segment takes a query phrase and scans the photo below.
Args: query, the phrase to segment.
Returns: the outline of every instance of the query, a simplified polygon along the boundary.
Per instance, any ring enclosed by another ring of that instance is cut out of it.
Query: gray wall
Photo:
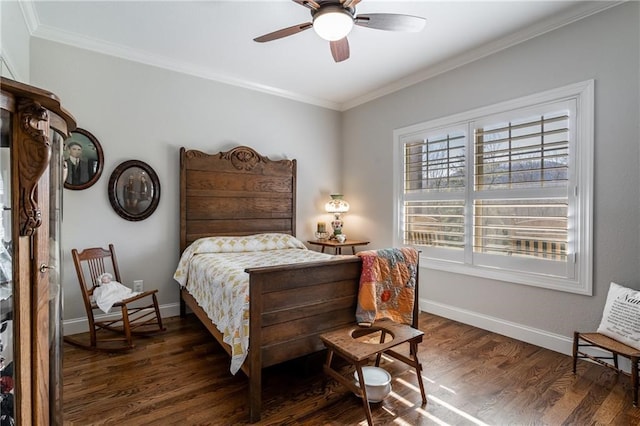
[[[340,154],[340,116],[338,112],[228,85],[218,83],[34,38],[31,42],[31,84],[55,92],[76,118],[79,127],[92,131],[104,149],[105,162],[103,175],[94,186],[82,191],[64,190],[62,237],[64,260],[64,302],[65,332],[75,330],[73,320],[85,316],[70,255],[70,249],[115,244],[125,285],[136,279],[144,279],[146,288],[160,288],[159,298],[167,314],[176,315],[175,307],[178,301],[178,285],[172,278],[179,257],[179,148],[183,146],[213,153],[229,149],[238,144],[250,146],[273,159],[294,158],[298,160],[298,208],[297,235],[303,239],[311,238],[319,219],[328,220],[322,209],[331,192],[339,189],[339,168],[335,160]],[[110,205],[107,195],[108,178],[119,163],[130,159],[143,160],[155,170],[161,180],[161,197],[158,209],[150,218],[139,222],[129,222],[119,217]]]
[[[528,41],[367,104],[351,109],[343,114],[344,157],[351,163],[344,170],[344,192],[368,217],[358,222],[362,234],[369,235],[376,247],[393,243],[393,183],[392,168],[393,130],[405,126],[589,79],[595,79],[594,295],[590,297],[425,269],[420,270],[422,303],[424,309],[566,352],[568,340],[574,329],[591,330],[598,326],[610,281],[640,289],[639,243],[640,239],[640,152],[639,148],[640,14],[638,2],[629,2]]]
[[[183,146],[214,152],[242,143],[274,158],[297,158],[299,166],[298,209],[298,234],[303,240],[311,236],[316,221],[330,219],[321,212],[330,192],[342,190],[353,208],[345,218],[345,232],[351,237],[370,238],[373,248],[393,244],[392,131],[397,128],[592,78],[596,81],[594,252],[594,296],[589,297],[424,269],[421,273],[422,308],[565,352],[573,329],[593,329],[598,324],[610,280],[632,287],[640,288],[640,140],[639,136],[640,106],[640,9],[637,2],[629,2],[390,95],[340,113],[33,38],[29,58],[16,61],[27,66],[31,83],[55,92],[78,120],[80,126],[93,132],[101,142],[106,157],[103,175],[95,186],[83,191],[65,190],[63,232],[66,331],[73,330],[68,323],[81,323],[83,315],[69,253],[71,248],[116,243],[126,281],[143,278],[147,287],[159,287],[164,310],[174,313],[178,298],[177,287],[171,278],[178,256],[178,147]],[[107,198],[107,181],[114,168],[122,161],[136,159],[149,163],[161,178],[162,196],[158,210],[144,222],[127,222],[113,212]],[[12,46],[25,46],[24,28],[16,32]]]

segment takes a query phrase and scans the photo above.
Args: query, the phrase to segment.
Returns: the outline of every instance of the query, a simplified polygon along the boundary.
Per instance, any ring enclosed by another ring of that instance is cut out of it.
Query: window
[[[591,295],[591,238],[593,155],[593,81],[587,81],[531,96],[396,130],[394,134],[397,213],[395,217],[398,243],[415,246],[421,250],[423,266],[507,281]]]

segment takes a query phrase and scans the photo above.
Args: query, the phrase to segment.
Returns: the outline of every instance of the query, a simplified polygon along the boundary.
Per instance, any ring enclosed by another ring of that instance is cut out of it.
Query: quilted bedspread
[[[399,248],[362,251],[356,254],[362,258],[362,269],[356,314],[356,321],[362,325],[371,325],[375,320],[387,318],[397,322],[408,324],[412,323],[417,272],[418,252],[413,248]]]
[[[191,244],[183,253],[174,276],[175,280],[188,290],[223,335],[223,341],[232,347],[232,355],[230,371],[233,375],[239,370],[247,356],[249,345],[249,275],[243,271],[247,268],[330,260],[338,257],[309,250],[297,238],[284,234],[258,234],[244,237],[212,237],[200,239]]]

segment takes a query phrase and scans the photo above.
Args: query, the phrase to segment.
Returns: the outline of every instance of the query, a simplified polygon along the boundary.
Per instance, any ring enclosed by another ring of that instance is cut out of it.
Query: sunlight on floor
[[[450,426],[449,424],[434,416],[423,409],[419,407],[416,411],[427,419],[432,421],[439,425],[446,426]]]
[[[414,405],[414,403],[404,398],[398,394],[392,391],[391,391],[388,396],[395,398],[394,399],[408,407],[410,407]]]
[[[397,418],[395,419],[394,419],[393,423],[396,424],[404,426],[412,426],[413,424],[404,420],[401,418]]]
[[[428,400],[433,402],[441,406],[470,421],[475,424],[483,426],[489,426],[480,420],[469,414],[438,398],[432,395],[428,394],[427,396]],[[418,409],[419,413],[423,411],[422,409]]]
[[[430,421],[443,426],[450,426],[450,424],[427,411],[429,404],[436,404],[450,411],[472,423],[481,426],[488,426],[487,424],[471,415],[461,410],[439,398],[431,394],[427,394],[428,403],[426,407],[416,407],[416,412]],[[402,378],[396,377],[393,381],[395,385],[400,385],[406,387],[419,394],[420,390],[418,386]],[[392,390],[388,395],[409,408],[416,404],[404,398]],[[423,376],[422,379],[426,382],[437,385],[440,388],[454,395],[456,394],[455,390],[443,385],[438,385],[435,381]],[[411,424],[399,417],[394,419],[394,424],[406,425]],[[394,414],[387,410],[390,414]]]
[[[387,407],[383,407],[385,406],[381,407],[382,409],[392,416],[395,417],[397,416],[397,413],[393,412]]]
[[[440,418],[435,414],[428,412],[430,406],[436,405],[449,411],[456,416],[460,417],[473,424],[480,426],[488,426],[488,424],[468,413],[441,399],[427,392],[427,398],[428,402],[426,406],[421,407],[420,399],[412,401],[405,398],[393,390],[394,386],[405,387],[420,395],[420,389],[417,383],[413,383],[401,377],[393,377],[392,382],[392,389],[388,396],[394,399],[398,403],[408,407],[416,407],[414,412],[427,420],[441,426],[451,426],[460,423],[460,419],[453,421],[449,418],[450,423]],[[458,394],[453,388],[437,383],[437,381],[421,375],[424,384],[434,385],[453,396]],[[412,425],[414,422],[409,422],[401,417],[396,417],[398,414],[393,412],[387,407],[380,407],[391,416],[395,417],[393,420],[393,424],[404,426]],[[394,364],[396,360],[383,354],[381,358],[385,361],[381,366]],[[416,371],[409,370],[405,372],[416,377]],[[366,421],[360,424],[366,424]]]
[[[442,385],[440,385],[440,388],[453,394],[457,394],[456,393],[453,389],[446,387]]]
[[[418,386],[408,382],[401,378],[397,378],[395,381],[407,387],[416,392],[420,393],[420,390]]]

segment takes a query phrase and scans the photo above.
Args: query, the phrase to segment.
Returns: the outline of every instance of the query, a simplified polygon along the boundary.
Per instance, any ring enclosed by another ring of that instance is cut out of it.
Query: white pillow
[[[597,332],[612,338],[622,343],[640,350],[640,291],[627,288],[612,282],[607,297],[600,326],[598,327]]]

